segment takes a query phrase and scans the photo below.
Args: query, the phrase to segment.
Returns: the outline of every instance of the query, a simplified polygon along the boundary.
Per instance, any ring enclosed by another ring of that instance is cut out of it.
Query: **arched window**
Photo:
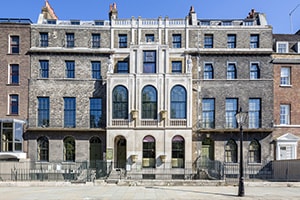
[[[174,86],[171,91],[171,118],[174,119],[186,119],[186,106],[187,108],[186,101],[187,103],[186,96],[186,91],[184,87],[180,86]]]
[[[215,78],[213,76],[213,65],[210,63],[206,63],[204,66],[204,71],[203,76],[205,77],[202,77],[206,80],[207,80]]]
[[[157,119],[157,93],[156,89],[152,86],[145,86],[142,91],[142,119]]]
[[[116,86],[113,91],[112,102],[113,103],[112,110],[112,118],[115,119],[128,119],[128,93],[127,89],[123,86]]]
[[[225,162],[233,163],[237,163],[237,146],[236,142],[232,139],[230,139],[227,143],[225,147]]]
[[[38,161],[43,161],[48,162],[49,160],[49,142],[47,137],[43,136],[37,139],[37,143]]]
[[[143,140],[143,167],[148,168],[146,167],[153,168],[155,167],[156,149],[155,138],[154,138],[151,136],[145,136]]]
[[[63,140],[64,146],[64,161],[69,162],[75,162],[75,141],[73,137],[69,136],[68,136]]]
[[[183,137],[179,136],[174,136],[172,140],[172,167],[175,168],[184,168],[184,164],[185,150],[185,142]]]
[[[227,67],[227,79],[236,79],[237,75],[236,77],[236,67],[234,63],[229,63]]]
[[[252,140],[249,146],[249,162],[252,163],[260,163],[261,161],[261,147],[258,141],[256,140]]]

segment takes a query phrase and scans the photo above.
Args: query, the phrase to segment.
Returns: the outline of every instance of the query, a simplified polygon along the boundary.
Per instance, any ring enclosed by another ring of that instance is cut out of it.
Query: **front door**
[[[101,162],[103,160],[102,153],[103,155],[102,150],[102,146],[100,138],[96,137],[92,137],[90,140],[90,168],[96,168],[97,164],[97,162]]]
[[[205,159],[208,160],[214,160],[214,144],[213,140],[212,140],[209,138],[205,138],[202,142],[201,154],[201,158],[205,160]]]
[[[124,137],[120,136],[118,138],[117,136],[115,143],[116,141],[116,150],[117,148],[116,155],[117,153],[116,158],[116,168],[125,168],[126,166],[126,139]]]

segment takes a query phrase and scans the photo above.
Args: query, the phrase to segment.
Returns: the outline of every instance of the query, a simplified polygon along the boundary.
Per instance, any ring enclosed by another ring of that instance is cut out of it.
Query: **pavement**
[[[252,199],[259,200],[300,200],[300,182],[285,182],[281,183],[273,182],[253,182],[245,183],[245,197],[237,197],[238,190],[238,186],[122,186],[115,184],[99,184],[91,183],[73,184],[65,182],[51,182],[40,184],[37,182],[17,182],[0,182],[0,200],[82,200],[189,200],[204,199],[237,200],[241,199],[248,200]]]

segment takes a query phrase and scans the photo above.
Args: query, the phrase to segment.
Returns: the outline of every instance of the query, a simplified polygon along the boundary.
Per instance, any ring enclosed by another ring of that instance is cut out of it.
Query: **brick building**
[[[28,117],[28,80],[30,76],[30,58],[27,53],[30,48],[30,27],[31,21],[28,19],[0,19],[0,132],[1,136],[0,151],[0,160],[25,159],[26,157],[27,145],[23,143],[23,133],[25,129],[24,125],[27,121]]]
[[[299,159],[300,155],[299,140],[300,140],[299,127],[300,122],[299,103],[300,98],[299,93],[300,83],[299,79],[300,71],[300,37],[299,32],[295,34],[273,34],[274,42],[274,52],[272,61],[274,69],[274,130],[273,135],[275,143],[274,144],[276,150],[274,156],[275,160],[294,159]]]
[[[270,63],[272,51],[272,27],[268,25],[264,14],[253,11],[246,18],[230,20],[214,19],[199,19],[192,6],[185,19],[171,19],[167,18],[147,19],[140,18],[119,19],[116,4],[110,5],[109,20],[82,21],[78,20],[59,20],[46,0],[46,5],[42,10],[37,24],[31,26],[31,47],[29,52],[31,63],[31,76],[29,82],[29,125],[27,133],[28,147],[28,156],[32,161],[61,162],[67,163],[84,162],[93,163],[98,160],[112,161],[112,168],[126,168],[128,172],[139,172],[139,178],[155,178],[155,172],[165,168],[171,170],[174,176],[184,178],[185,172],[192,173],[204,162],[213,161],[230,164],[234,166],[238,163],[238,141],[240,136],[235,117],[240,107],[249,112],[249,119],[245,125],[244,155],[247,162],[262,167],[267,162],[273,159],[272,139],[273,103],[273,71]]]
[[[272,27],[268,25],[264,14],[252,10],[245,19],[223,20],[198,20],[196,25],[190,28],[190,49],[186,50],[194,56],[194,62],[199,64],[193,70],[193,150],[193,160],[199,165],[206,160],[212,160],[219,161],[230,167],[238,166],[239,161],[240,138],[240,134],[237,122],[235,116],[240,108],[248,112],[248,119],[244,125],[243,159],[248,164],[259,167],[262,167],[273,159],[273,149],[271,145],[272,140],[273,102],[273,76],[272,65],[270,64],[272,51]]]
[[[110,31],[108,26],[98,26],[93,22],[86,22],[80,25],[78,21],[62,21],[58,19],[50,5],[46,1],[38,20],[37,24],[32,24],[31,31],[31,41],[32,45],[29,52],[31,61],[31,76],[29,82],[29,127],[27,131],[28,149],[29,149],[28,156],[32,161],[61,162],[81,162],[89,160],[95,164],[94,160],[101,160],[104,158],[106,139],[105,123],[106,107],[106,88],[103,81],[106,76],[105,66],[111,51],[109,40]]]

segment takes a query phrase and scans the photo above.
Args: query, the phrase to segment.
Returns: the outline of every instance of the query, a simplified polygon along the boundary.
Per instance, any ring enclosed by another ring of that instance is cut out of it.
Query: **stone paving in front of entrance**
[[[240,199],[251,200],[249,199],[262,200],[279,200],[283,199],[296,200],[300,199],[300,189],[299,184],[262,184],[264,183],[250,185],[246,184],[244,197],[237,197],[238,187],[234,186],[121,186],[112,184],[110,185],[98,185],[88,184],[68,185],[56,183],[56,186],[47,186],[47,184],[42,186],[24,186],[17,186],[0,184],[0,199],[7,200],[59,200],[128,200],[177,200],[216,199],[225,200]]]

